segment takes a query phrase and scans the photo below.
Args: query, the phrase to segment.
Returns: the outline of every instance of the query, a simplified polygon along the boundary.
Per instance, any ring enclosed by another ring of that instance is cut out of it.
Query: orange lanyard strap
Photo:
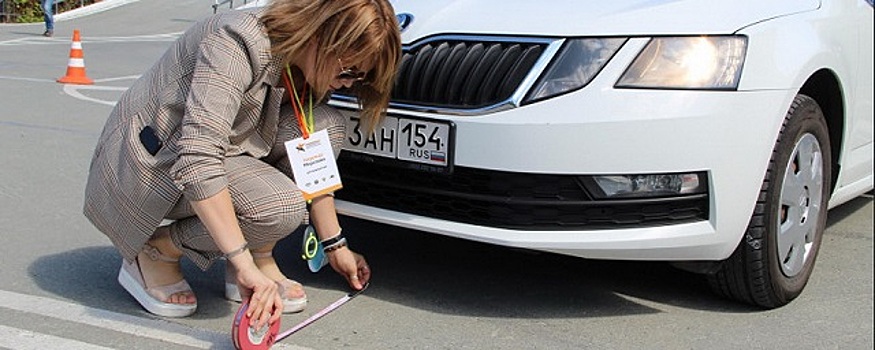
[[[303,103],[295,88],[290,68],[287,64],[286,69],[286,74],[283,75],[283,79],[291,98],[294,111],[304,139],[309,138],[309,134],[313,131],[314,124],[313,115],[313,100],[312,93],[309,94],[309,114],[305,112]],[[307,86],[305,85],[302,91],[301,95],[304,95],[307,91]]]

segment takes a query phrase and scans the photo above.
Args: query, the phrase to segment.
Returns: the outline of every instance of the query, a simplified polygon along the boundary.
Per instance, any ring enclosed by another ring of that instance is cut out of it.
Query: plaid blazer
[[[223,158],[243,154],[258,158],[267,157],[276,140],[278,124],[286,113],[280,113],[280,107],[286,90],[282,86],[280,65],[270,53],[270,43],[260,19],[261,10],[226,12],[200,21],[184,33],[157,62],[123,94],[106,122],[92,158],[85,191],[84,214],[97,228],[108,236],[126,259],[133,259],[146,241],[179,199],[184,196],[189,200],[199,200],[211,197],[227,185],[223,164]],[[140,133],[149,125],[163,145],[153,157],[140,140]]]

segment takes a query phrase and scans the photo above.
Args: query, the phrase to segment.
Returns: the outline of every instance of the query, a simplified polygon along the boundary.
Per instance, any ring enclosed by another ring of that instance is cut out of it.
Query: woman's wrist
[[[348,246],[347,243],[346,238],[342,237],[337,242],[332,244],[332,245],[327,246],[323,246],[323,251],[327,254],[329,254],[343,248],[345,248]]]
[[[246,243],[235,249],[223,254],[223,256],[227,262],[233,265],[238,271],[248,267],[254,265],[254,261],[247,243]]]
[[[245,242],[237,248],[224,253],[223,256],[227,259],[229,260],[241,254],[245,253],[249,249],[248,242]]]
[[[330,245],[337,242],[338,241],[343,238],[342,233],[342,228],[338,228],[338,229],[335,234],[329,237],[325,238],[320,241],[323,247]]]
[[[348,245],[344,244],[344,245],[336,247],[336,248],[330,251],[325,251],[325,255],[329,258],[329,261],[333,261],[339,256],[343,256],[346,254],[342,252],[352,252],[349,247]]]
[[[328,238],[324,239],[320,242],[322,246],[325,253],[329,253],[347,246],[347,242],[346,238],[342,234],[342,228],[339,228],[336,234]]]
[[[227,260],[227,263],[229,263],[239,272],[251,269],[257,269],[257,265],[255,264],[254,260],[249,251],[239,255],[230,260]]]

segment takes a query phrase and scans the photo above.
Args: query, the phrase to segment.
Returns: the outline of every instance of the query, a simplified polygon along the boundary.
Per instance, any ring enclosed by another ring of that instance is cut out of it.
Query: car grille
[[[338,199],[385,209],[428,217],[483,226],[521,230],[586,230],[665,225],[708,219],[709,201],[706,194],[666,198],[610,200],[595,200],[582,185],[579,176],[534,174],[482,170],[457,166],[451,175],[431,173],[364,162],[352,159],[344,151],[338,161],[343,178],[344,188],[336,194]]]
[[[498,105],[510,100],[546,49],[550,42],[524,41],[493,41],[482,39],[468,39],[460,38],[446,39],[438,38],[409,47],[405,47],[391,98],[393,104],[410,105],[463,110],[484,108]],[[336,97],[350,97],[347,91],[338,91]]]

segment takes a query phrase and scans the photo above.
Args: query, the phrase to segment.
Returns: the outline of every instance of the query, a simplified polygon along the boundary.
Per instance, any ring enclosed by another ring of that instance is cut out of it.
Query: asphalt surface
[[[314,349],[867,349],[873,348],[873,198],[867,194],[831,211],[817,267],[805,292],[787,307],[766,311],[717,298],[697,276],[676,270],[663,263],[594,261],[503,248],[343,218],[344,230],[354,248],[366,255],[375,272],[370,289],[347,305],[278,344],[275,348]],[[204,272],[184,261],[183,270],[199,297],[199,311],[190,318],[164,319],[147,314],[115,281],[121,258],[106,238],[89,224],[80,211],[90,153],[116,98],[194,21],[212,13],[212,2],[201,0],[124,1],[118,7],[64,18],[57,23],[54,38],[42,38],[43,24],[0,25],[0,228],[0,349],[231,349],[229,330],[237,304],[224,300],[221,265]],[[283,330],[301,321],[347,293],[343,280],[329,269],[313,275],[299,258],[300,231],[280,243],[277,261],[287,274],[305,284],[311,303],[304,313],[283,316]],[[81,30],[87,73],[96,83],[90,86],[61,85],[54,81],[65,74],[73,28]]]

